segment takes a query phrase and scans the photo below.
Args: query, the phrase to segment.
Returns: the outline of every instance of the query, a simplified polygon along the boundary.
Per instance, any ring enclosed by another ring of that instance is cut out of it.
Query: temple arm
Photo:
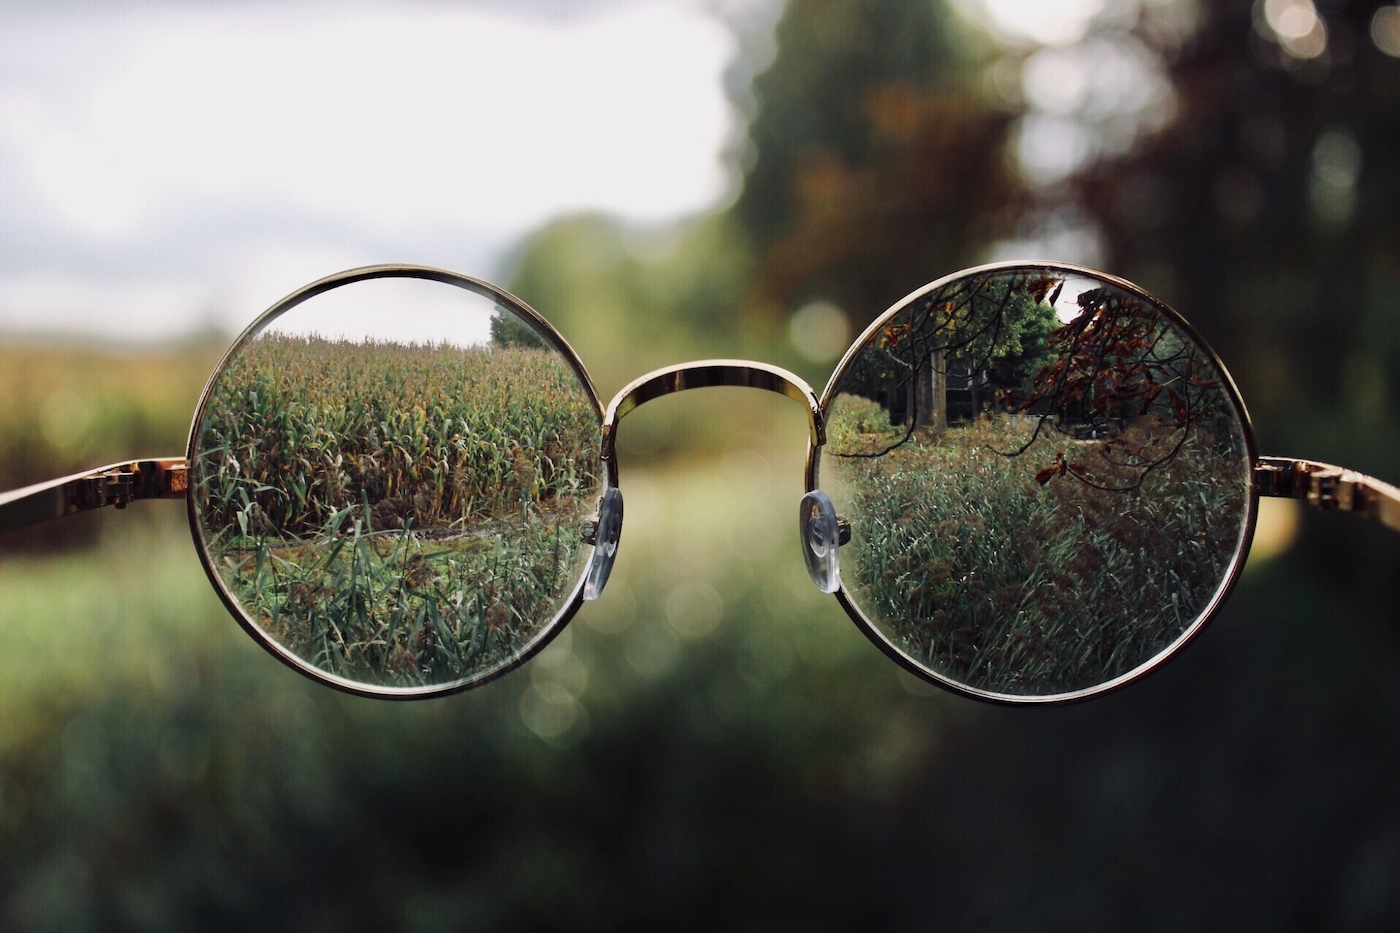
[[[0,532],[12,531],[78,512],[110,506],[124,508],[128,502],[140,499],[183,499],[188,488],[185,458],[164,458],[160,459],[123,462],[36,484],[0,494]]]
[[[1261,496],[1303,499],[1320,508],[1354,512],[1400,532],[1400,488],[1360,473],[1324,463],[1289,458],[1263,457],[1256,462],[1254,469],[1255,482]]]

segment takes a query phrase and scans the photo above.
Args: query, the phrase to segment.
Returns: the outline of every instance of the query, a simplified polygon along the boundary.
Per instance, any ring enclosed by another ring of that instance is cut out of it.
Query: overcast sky
[[[741,130],[722,88],[723,71],[736,54],[733,37],[702,0],[616,2],[283,4],[226,0],[218,3],[0,3],[0,332],[63,332],[145,339],[209,327],[234,331],[287,292],[324,274],[361,264],[399,260],[437,264],[487,278],[499,277],[504,254],[525,235],[560,213],[601,208],[642,224],[659,224],[724,203],[738,185],[721,154]]]
[[[186,335],[212,327],[233,333],[281,296],[325,274],[363,264],[402,261],[440,265],[499,282],[508,253],[529,233],[560,214],[601,209],[640,225],[661,225],[720,206],[736,194],[739,180],[723,154],[745,130],[723,89],[724,72],[737,56],[736,40],[714,10],[770,25],[781,0],[417,0],[340,2],[252,0],[0,0],[0,333],[54,333],[141,341]],[[1020,147],[1062,175],[1082,154],[1073,113],[1094,90],[1072,53],[1108,0],[953,0],[1012,46],[1043,45],[1052,80],[1026,84],[1032,104],[1053,90],[1046,115],[1031,111]],[[1072,225],[999,252],[1093,260],[1093,245]],[[1115,72],[1113,86],[1133,86]]]

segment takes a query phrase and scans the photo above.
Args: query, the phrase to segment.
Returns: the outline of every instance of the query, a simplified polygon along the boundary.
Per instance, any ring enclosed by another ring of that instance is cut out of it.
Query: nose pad
[[[823,593],[834,593],[839,587],[839,572],[838,551],[840,543],[840,524],[833,504],[828,495],[820,490],[814,490],[805,494],[800,505],[800,534],[805,562],[812,580]]]
[[[602,593],[612,570],[620,537],[623,514],[623,502],[620,489],[608,485],[599,501],[598,513],[590,523],[593,528],[585,530],[585,541],[590,530],[594,549],[588,571],[583,594],[584,601],[596,600]]]

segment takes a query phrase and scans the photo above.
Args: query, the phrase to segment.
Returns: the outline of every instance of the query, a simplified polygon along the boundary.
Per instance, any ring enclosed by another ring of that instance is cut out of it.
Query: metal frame
[[[482,280],[440,268],[402,263],[356,268],[323,278],[288,295],[255,319],[229,347],[211,374],[193,416],[185,456],[121,462],[0,494],[0,532],[15,530],[76,512],[150,498],[185,499],[192,538],[213,587],[238,623],[277,659],[310,678],[344,692],[383,699],[416,699],[458,692],[502,676],[537,654],[561,631],[582,604],[586,568],[562,608],[508,664],[485,675],[439,685],[413,688],[381,687],[350,681],[316,668],[268,637],[232,596],[213,566],[189,487],[188,464],[195,462],[197,433],[212,387],[231,359],[271,321],[305,301],[334,288],[376,278],[413,278],[451,285],[499,301],[527,320],[570,364],[597,408],[606,486],[618,487],[616,432],[622,418],[646,402],[677,392],[714,386],[740,386],[776,392],[805,405],[809,422],[809,445],[805,470],[806,491],[818,490],[827,415],[835,391],[856,355],[888,319],[931,291],[968,275],[1018,270],[1081,275],[1107,282],[1144,300],[1197,343],[1221,373],[1229,399],[1242,425],[1251,471],[1246,517],[1230,568],[1211,601],[1194,624],[1165,649],[1130,672],[1095,687],[1064,694],[1037,696],[998,694],[969,687],[915,665],[860,611],[843,585],[834,594],[853,621],[877,647],[911,673],[963,696],[1008,705],[1042,705],[1075,702],[1116,690],[1146,675],[1184,648],[1213,617],[1237,581],[1250,547],[1260,495],[1305,499],[1319,508],[1351,511],[1400,531],[1400,488],[1353,471],[1312,461],[1259,456],[1249,414],[1227,369],[1196,330],[1178,313],[1126,280],[1074,264],[1011,262],[979,266],[946,276],[906,296],[873,321],[841,358],[820,399],[803,379],[774,365],[742,360],[705,360],[658,369],[629,383],[603,409],[593,383],[573,349],[546,319],[513,295]]]
[[[204,388],[192,420],[185,461],[195,464],[199,427],[212,390],[227,365],[245,345],[277,318],[308,300],[333,289],[371,279],[404,278],[432,281],[454,286],[504,304],[531,323],[568,362],[584,386],[598,414],[601,429],[603,412],[595,386],[572,348],[551,324],[519,298],[482,280],[440,268],[402,264],[358,268],[327,276],[286,296],[250,323],[220,359]],[[582,604],[585,573],[581,575],[559,612],[546,624],[506,664],[480,676],[419,687],[387,687],[348,680],[318,668],[268,636],[232,595],[214,566],[204,537],[194,495],[186,497],[187,513],[192,537],[207,575],[227,609],[251,636],[281,662],[314,680],[344,692],[375,698],[400,700],[429,698],[459,692],[503,676],[535,656],[559,634]]]
[[[1303,499],[1317,508],[1353,512],[1400,532],[1400,488],[1360,473],[1343,468],[1314,461],[1263,456],[1254,462],[1254,480],[1261,496]]]
[[[750,387],[779,393],[807,406],[809,419],[809,443],[814,446],[824,445],[826,440],[823,411],[812,388],[800,377],[776,366],[752,361],[720,359],[699,361],[658,369],[635,380],[622,388],[609,405],[603,421],[603,457],[608,469],[609,485],[618,486],[615,447],[616,428],[621,418],[646,402],[669,394],[692,389],[720,386]]]
[[[0,494],[0,532],[22,528],[79,512],[110,506],[123,510],[130,502],[143,499],[184,499],[188,483],[185,460],[181,457],[164,459],[120,462]]]
[[[1259,490],[1253,470],[1244,524],[1230,565],[1214,596],[1195,622],[1166,648],[1134,669],[1102,684],[1069,693],[1038,695],[1003,694],[971,687],[929,670],[913,662],[862,612],[843,583],[834,595],[865,635],[909,673],[963,696],[1004,705],[1051,705],[1077,702],[1117,690],[1141,678],[1178,653],[1205,627],[1233,588],[1243,568],[1252,541],[1257,514]],[[1087,267],[1064,263],[1014,261],[984,265],[962,270],[927,284],[894,304],[867,327],[841,358],[821,396],[822,411],[827,412],[852,361],[888,320],[925,295],[962,278],[987,273],[1027,271],[1081,276],[1108,283],[1146,302],[1193,340],[1220,372],[1228,398],[1242,427],[1249,464],[1260,462],[1252,422],[1232,377],[1199,332],[1175,311],[1131,282]],[[808,490],[817,488],[820,474],[820,447],[809,446],[806,477]]]

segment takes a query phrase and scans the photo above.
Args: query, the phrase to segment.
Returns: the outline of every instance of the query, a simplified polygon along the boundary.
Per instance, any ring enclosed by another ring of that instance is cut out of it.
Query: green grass
[[[767,393],[738,419],[722,393],[691,393],[709,418],[730,418],[729,450],[640,470],[622,438],[628,517],[615,573],[601,601],[587,604],[558,640],[527,665],[494,683],[445,700],[403,704],[348,697],[310,683],[265,655],[224,611],[199,566],[179,502],[139,503],[120,513],[97,548],[54,557],[0,559],[0,624],[8,649],[0,661],[0,863],[5,864],[6,929],[187,929],[209,916],[238,928],[281,928],[310,915],[344,929],[419,930],[407,917],[411,904],[461,896],[513,917],[550,896],[553,876],[527,866],[559,862],[588,879],[632,818],[647,827],[674,810],[663,794],[635,794],[631,768],[668,767],[656,779],[681,788],[707,827],[774,819],[773,838],[786,839],[782,814],[806,826],[808,814],[901,800],[917,788],[954,712],[980,714],[973,705],[911,693],[897,671],[805,576],[794,530],[806,431],[799,407]],[[573,818],[600,830],[575,839],[564,828]],[[693,609],[702,602],[715,627],[696,628]]]
[[[397,686],[449,683],[477,678],[511,662],[556,614],[581,573],[586,550],[579,540],[579,516],[572,514],[534,517],[490,530],[477,527],[447,539],[421,538],[412,529],[375,533],[368,531],[362,516],[349,521],[349,530],[300,539],[270,537],[238,538],[214,548],[216,567],[241,604],[256,612],[260,625],[270,637],[322,670],[362,683]]]
[[[1174,458],[1145,477],[1140,490],[1101,491],[1068,474],[1039,484],[1035,476],[1059,452],[1095,464],[1100,478],[1112,478],[1112,469],[1096,459],[1096,442],[1044,437],[1019,457],[999,455],[1028,434],[1027,418],[1014,427],[1007,415],[948,430],[941,438],[920,430],[911,442],[882,457],[864,459],[832,457],[829,453],[879,450],[903,434],[874,402],[843,395],[828,426],[830,445],[822,464],[823,483],[853,524],[853,542],[841,551],[843,580],[867,616],[911,658],[934,672],[978,689],[1014,695],[1049,695],[1087,688],[1131,671],[1168,646],[1192,624],[1217,592],[1240,538],[1248,474],[1240,440],[1218,442],[1197,430]],[[1150,433],[1150,423],[1132,429]]]

